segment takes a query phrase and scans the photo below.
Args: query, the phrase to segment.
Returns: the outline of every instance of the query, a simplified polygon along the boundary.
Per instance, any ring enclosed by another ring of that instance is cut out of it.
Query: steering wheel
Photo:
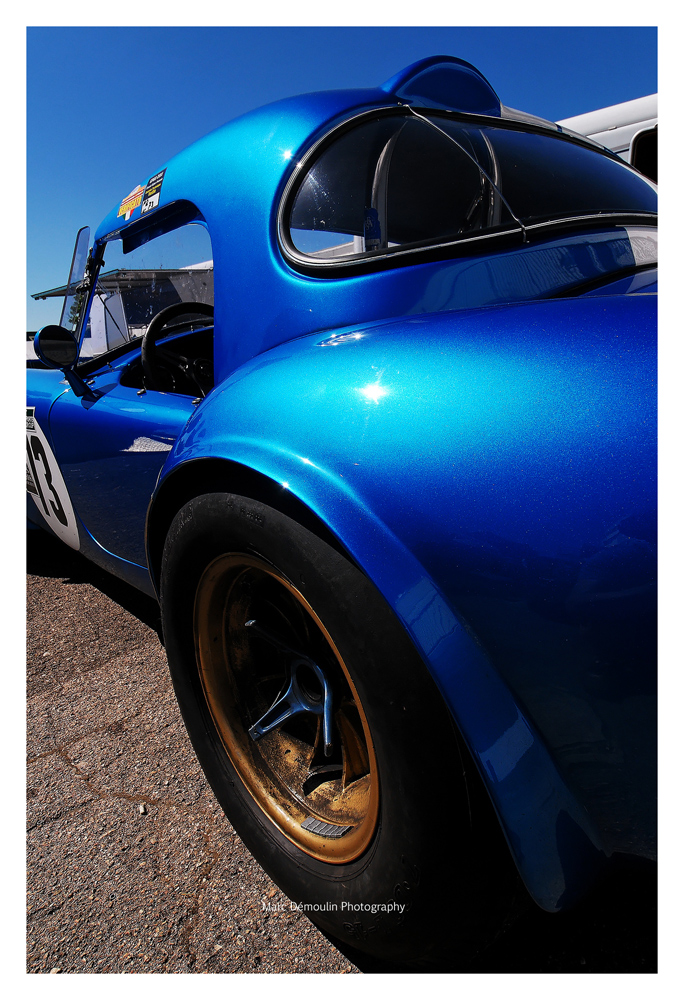
[[[206,363],[201,359],[191,360],[177,353],[160,349],[156,344],[168,322],[184,314],[189,314],[213,317],[214,309],[212,305],[200,302],[178,302],[163,309],[153,317],[142,339],[141,352],[141,362],[144,375],[145,387],[165,391],[177,391],[177,384],[185,380],[204,397],[207,389]]]

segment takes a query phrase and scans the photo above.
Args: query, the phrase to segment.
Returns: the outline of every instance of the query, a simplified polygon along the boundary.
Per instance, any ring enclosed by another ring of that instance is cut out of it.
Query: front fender
[[[219,385],[192,417],[166,463],[160,491],[188,464],[220,458],[250,468],[297,497],[334,535],[379,589],[411,636],[443,694],[479,768],[523,878],[536,901],[549,911],[565,906],[588,886],[602,857],[620,849],[614,829],[626,823],[592,792],[598,770],[625,762],[624,748],[611,749],[616,739],[597,710],[598,698],[584,690],[584,673],[592,656],[591,619],[629,612],[628,589],[649,592],[652,567],[641,527],[625,535],[617,525],[647,516],[655,506],[654,305],[651,297],[601,297],[426,316],[305,337],[254,359]],[[606,535],[615,530],[629,540],[605,564]],[[585,783],[572,754],[593,774]],[[649,824],[641,816],[637,837]]]

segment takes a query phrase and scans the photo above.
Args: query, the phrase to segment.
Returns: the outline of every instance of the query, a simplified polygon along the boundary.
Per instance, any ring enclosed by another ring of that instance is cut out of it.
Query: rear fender
[[[299,469],[297,455],[270,451],[261,441],[224,441],[225,459],[196,459],[177,466],[161,483],[148,519],[148,536],[153,542],[150,566],[159,568],[163,529],[182,504],[200,493],[221,490],[251,497],[285,512],[349,556],[376,585],[412,639],[444,697],[482,777],[523,881],[538,905],[550,911],[560,909],[585,892],[601,859],[600,838],[582,807],[568,789],[538,734],[477,643],[457,618],[434,581],[388,528],[356,496],[313,468]],[[331,515],[336,508],[342,517]]]
[[[148,520],[149,539],[155,538],[157,512],[172,507],[176,487],[181,503],[192,479],[199,483],[203,470],[225,468],[225,489],[259,491],[275,506],[299,510],[342,548],[376,585],[412,639],[445,698],[483,778],[522,877],[535,901],[547,910],[561,909],[588,888],[606,853],[594,823],[567,784],[522,703],[513,694],[418,553],[441,547],[447,554],[454,525],[474,516],[483,529],[498,530],[505,494],[493,488],[497,483],[513,494],[510,535],[519,528],[540,552],[558,536],[569,546],[609,518],[616,504],[640,503],[616,477],[615,468],[638,490],[651,491],[651,476],[639,474],[652,445],[651,411],[641,406],[651,379],[643,361],[650,358],[651,303],[620,300],[547,302],[414,319],[306,337],[273,350],[242,367],[215,389],[193,416],[170,454]],[[607,420],[611,458],[605,457]],[[549,481],[560,487],[549,499]]]

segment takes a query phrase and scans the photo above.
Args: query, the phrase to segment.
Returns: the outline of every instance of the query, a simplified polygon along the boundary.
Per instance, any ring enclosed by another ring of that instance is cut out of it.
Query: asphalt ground
[[[29,533],[27,585],[27,973],[383,973],[404,971],[349,952],[343,954],[284,896],[247,851],[216,802],[195,759],[173,695],[160,634],[159,610],[156,603],[93,565],[42,531]],[[533,907],[463,972],[656,972],[656,870],[647,864],[616,872],[572,913],[550,916]]]

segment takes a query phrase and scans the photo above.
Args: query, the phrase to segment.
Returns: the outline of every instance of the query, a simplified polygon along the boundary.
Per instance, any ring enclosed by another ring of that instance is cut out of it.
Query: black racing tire
[[[175,691],[193,747],[222,808],[252,854],[287,895],[319,926],[342,946],[419,969],[459,966],[497,934],[519,885],[486,796],[436,686],[402,626],[371,582],[339,551],[285,515],[253,500],[223,492],[199,496],[181,508],[170,527],[163,553],[160,581],[163,633]],[[342,777],[320,784],[314,793],[300,794],[300,772],[286,771],[308,740],[320,762],[321,716],[306,711],[255,742],[246,732],[268,703],[260,687],[274,682],[282,693],[291,657],[248,629],[242,619],[254,613],[305,657],[314,657],[338,694],[329,703],[346,706],[334,716],[343,757],[357,760]],[[319,796],[312,824],[327,833],[301,832],[300,819],[311,796]],[[285,671],[285,680],[272,681],[271,670]]]

